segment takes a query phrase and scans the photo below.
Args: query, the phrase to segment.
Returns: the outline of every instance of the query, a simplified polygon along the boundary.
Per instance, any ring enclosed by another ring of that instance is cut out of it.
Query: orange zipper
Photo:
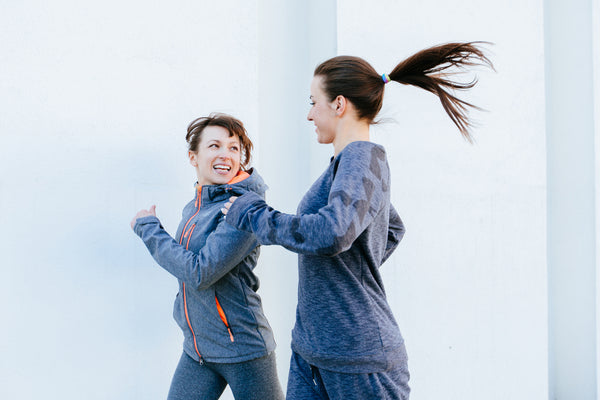
[[[188,220],[182,231],[179,244],[182,244],[184,237],[187,237],[186,250],[187,250],[189,246],[189,242],[192,235],[191,234],[195,228],[195,224],[194,223],[186,233],[186,229],[191,220],[197,215],[200,209],[201,197],[201,187],[199,187],[197,191],[197,197],[195,203],[197,210]],[[200,363],[203,364],[202,357],[197,346],[196,336],[189,318],[187,304],[187,300],[185,286],[185,282],[182,282],[183,287],[184,309],[187,323],[193,337],[195,350],[198,355],[200,359]]]
[[[234,342],[234,337],[231,330],[229,325],[224,311],[220,304],[216,295],[215,293],[215,300],[218,312],[220,317],[222,321],[225,325],[228,331],[230,338],[231,342]]]
[[[195,205],[197,208],[196,212],[189,218],[184,227],[182,231],[182,235],[180,239],[180,244],[182,244],[182,243],[186,229],[191,220],[197,215],[200,209],[201,203],[201,185],[197,190],[197,197],[195,201]]]
[[[183,236],[186,237],[187,235],[186,249],[188,249],[190,240],[192,236],[192,232],[194,231],[196,224],[195,226],[195,222],[190,228],[186,234]]]
[[[189,318],[187,306],[187,302],[185,288],[185,284],[183,281],[183,286],[184,304],[185,314],[188,325],[192,333],[193,337],[195,350],[198,355],[200,357],[200,361],[202,364],[202,357],[198,349],[197,344],[196,337]]]

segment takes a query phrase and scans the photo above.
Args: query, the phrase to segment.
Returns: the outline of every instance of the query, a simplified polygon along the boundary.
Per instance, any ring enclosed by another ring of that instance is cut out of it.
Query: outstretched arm
[[[379,211],[383,200],[384,183],[381,178],[380,163],[385,161],[383,150],[380,155],[369,153],[348,154],[340,160],[329,191],[323,195],[328,197],[325,205],[313,213],[296,215],[284,214],[269,207],[265,201],[254,193],[248,193],[238,198],[232,198],[233,203],[225,205],[226,221],[237,228],[255,234],[260,244],[270,245],[275,244],[283,246],[292,251],[303,254],[332,255],[348,250],[356,239],[373,220]],[[313,195],[318,199],[319,192]],[[369,156],[376,157],[373,161]]]

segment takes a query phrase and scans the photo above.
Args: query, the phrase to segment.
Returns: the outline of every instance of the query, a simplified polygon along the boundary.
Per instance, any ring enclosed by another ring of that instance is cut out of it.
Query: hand
[[[141,209],[143,210],[138,211],[138,212],[132,220],[130,224],[131,228],[133,229],[135,225],[137,219],[140,218],[147,216],[156,216],[156,205],[152,205],[149,210]]]
[[[227,214],[231,206],[235,201],[238,197],[237,196],[233,196],[231,197],[230,197],[228,202],[224,204],[224,206],[221,210],[224,215],[228,215]]]

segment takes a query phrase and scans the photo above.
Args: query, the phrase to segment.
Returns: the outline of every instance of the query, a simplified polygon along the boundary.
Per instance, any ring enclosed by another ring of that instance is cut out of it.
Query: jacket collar
[[[203,204],[211,203],[215,201],[220,201],[234,195],[232,192],[232,186],[240,183],[251,177],[251,173],[240,170],[237,175],[226,184],[218,185],[208,185],[200,186],[197,181],[195,184],[196,192],[196,196],[201,196],[202,205]]]

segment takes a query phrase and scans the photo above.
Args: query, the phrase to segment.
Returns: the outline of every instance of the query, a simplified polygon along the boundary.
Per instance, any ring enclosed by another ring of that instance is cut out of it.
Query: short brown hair
[[[247,132],[241,121],[227,114],[221,113],[212,113],[207,117],[201,117],[196,119],[190,123],[187,129],[186,140],[188,144],[188,149],[194,152],[198,151],[198,146],[200,142],[202,133],[205,128],[209,126],[219,126],[225,128],[229,133],[231,138],[234,135],[239,137],[241,149],[240,169],[245,170],[251,158],[251,154],[253,147],[252,142],[248,136]]]

